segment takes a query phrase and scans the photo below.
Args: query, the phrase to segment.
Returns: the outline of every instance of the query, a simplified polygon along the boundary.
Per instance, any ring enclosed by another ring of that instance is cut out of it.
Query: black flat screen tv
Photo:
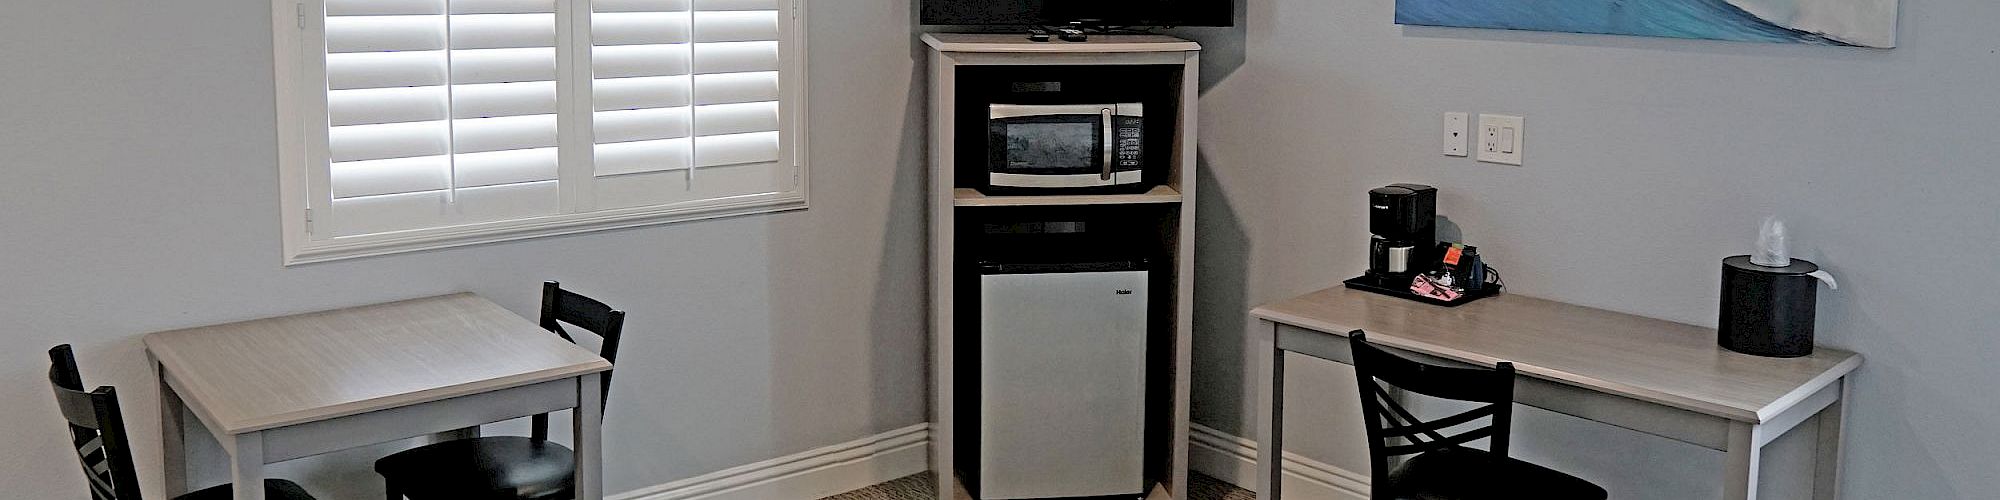
[[[923,25],[1060,25],[1076,23],[1100,27],[1148,26],[1230,26],[1233,22],[1233,0],[922,0],[921,13]]]

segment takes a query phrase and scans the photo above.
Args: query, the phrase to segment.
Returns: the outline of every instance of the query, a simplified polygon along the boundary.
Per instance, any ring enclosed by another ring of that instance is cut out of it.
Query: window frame
[[[313,147],[315,134],[324,135],[326,126],[325,54],[307,42],[324,39],[325,15],[309,15],[311,8],[322,6],[325,0],[272,0],[277,139],[284,266],[288,266],[642,226],[808,209],[810,196],[807,83],[809,33],[806,0],[779,0],[781,33],[785,33],[780,54],[780,134],[787,138],[782,144],[794,167],[794,189],[790,191],[618,209],[575,211],[569,199],[581,187],[559,182],[558,188],[565,196],[561,214],[353,236],[315,238],[312,207],[326,207],[330,199],[330,168],[324,146]],[[574,43],[572,35],[578,29],[589,29],[589,0],[557,0],[559,51],[588,62],[589,43]],[[574,16],[577,7],[586,9],[583,16]],[[576,155],[563,153],[565,164]],[[564,127],[576,120],[562,118]]]

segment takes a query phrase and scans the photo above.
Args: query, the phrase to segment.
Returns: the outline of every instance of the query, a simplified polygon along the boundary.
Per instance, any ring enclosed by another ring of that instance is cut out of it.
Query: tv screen
[[[1095,26],[1230,26],[1233,22],[1233,0],[922,0],[922,23],[932,25],[1057,25],[1079,22]]]

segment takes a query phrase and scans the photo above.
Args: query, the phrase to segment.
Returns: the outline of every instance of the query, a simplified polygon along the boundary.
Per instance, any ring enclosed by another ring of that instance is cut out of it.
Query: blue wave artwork
[[[1888,48],[1895,45],[1897,0],[1396,0],[1397,24],[1631,35],[1682,38]]]

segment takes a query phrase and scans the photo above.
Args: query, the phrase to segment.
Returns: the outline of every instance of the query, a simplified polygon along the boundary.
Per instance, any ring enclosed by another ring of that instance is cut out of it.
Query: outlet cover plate
[[[1443,152],[1444,156],[1461,157],[1468,157],[1468,137],[1467,139],[1469,115],[1463,112],[1449,112],[1444,114]]]
[[[1523,153],[1524,118],[1517,116],[1481,114],[1476,134],[1479,139],[1478,145],[1477,160],[1483,162],[1521,166]]]

